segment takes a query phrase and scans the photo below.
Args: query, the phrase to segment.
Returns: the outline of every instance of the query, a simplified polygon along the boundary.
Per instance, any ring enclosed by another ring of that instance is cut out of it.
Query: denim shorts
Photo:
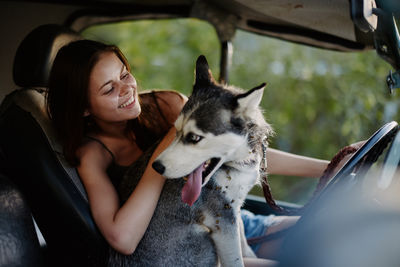
[[[247,239],[249,238],[263,236],[266,232],[269,227],[273,225],[277,222],[276,217],[275,215],[256,215],[249,211],[242,208],[241,213],[242,220],[243,222],[245,235]],[[261,245],[261,243],[256,243],[258,244],[254,244],[250,245],[250,246],[256,255],[258,253],[257,252]]]

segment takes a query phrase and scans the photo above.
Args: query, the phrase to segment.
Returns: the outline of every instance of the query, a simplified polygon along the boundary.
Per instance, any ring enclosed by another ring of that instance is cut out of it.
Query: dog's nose
[[[159,174],[163,174],[165,170],[165,166],[158,161],[154,161],[152,165],[153,169],[157,171]]]

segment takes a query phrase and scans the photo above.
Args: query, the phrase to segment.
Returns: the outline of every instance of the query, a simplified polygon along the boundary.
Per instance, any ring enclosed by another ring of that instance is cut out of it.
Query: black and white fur
[[[132,256],[111,256],[114,265],[129,266],[215,266],[219,264],[226,267],[243,266],[242,254],[252,255],[240,230],[240,209],[250,189],[258,182],[260,175],[260,164],[263,159],[262,146],[266,139],[272,132],[270,125],[266,123],[259,107],[265,84],[245,92],[240,89],[217,84],[213,79],[206,60],[204,56],[200,56],[196,63],[196,78],[192,93],[177,120],[175,124],[177,134],[171,145],[158,157],[153,166],[168,179],[165,185],[154,215],[142,240]],[[191,207],[181,201],[181,190],[185,183],[184,179],[174,179],[186,176],[205,162],[209,163],[204,175],[201,194]],[[137,175],[137,166],[125,176],[123,186],[133,188],[138,181],[131,176]],[[124,195],[129,195],[129,189]]]

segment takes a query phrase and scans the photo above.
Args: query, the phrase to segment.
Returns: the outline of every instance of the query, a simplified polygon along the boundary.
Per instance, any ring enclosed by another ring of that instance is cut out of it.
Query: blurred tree
[[[286,42],[238,30],[234,42],[234,52],[230,83],[248,90],[264,81],[268,83],[262,103],[266,118],[274,127],[276,135],[271,141],[271,147],[309,156],[329,159],[343,146],[367,138],[384,123],[398,118],[400,101],[397,95],[389,96],[385,86],[385,77],[391,67],[378,57],[374,51],[359,53],[348,53],[329,51]],[[158,88],[165,89],[174,89],[189,95],[192,88],[195,59],[201,54],[206,55],[215,77],[219,75],[218,69],[220,53],[220,46],[214,29],[210,24],[193,19],[164,20],[127,22],[95,26],[84,31],[83,35],[88,38],[118,45],[132,65],[132,71],[142,89]],[[300,179],[291,177],[271,176],[270,180],[274,196],[278,199],[303,203],[308,199],[316,183],[316,179]]]
[[[92,27],[84,31],[83,35],[88,38],[111,44],[116,44],[122,51],[127,58],[131,65],[132,71],[136,78],[141,89],[157,88],[164,89],[175,89],[187,95],[191,92],[194,76],[194,66],[198,55],[203,54],[209,59],[210,66],[214,70],[214,74],[218,75],[217,67],[219,63],[219,42],[216,36],[214,28],[209,24],[198,20],[180,19],[175,20],[148,20],[137,22],[126,22],[101,25]]]
[[[250,88],[260,82],[267,81],[268,85],[265,91],[262,105],[265,110],[265,117],[273,126],[277,134],[271,141],[271,146],[287,151],[309,156],[330,159],[343,146],[367,138],[384,123],[398,118],[399,97],[395,96],[389,96],[385,83],[385,78],[390,68],[389,64],[380,59],[374,51],[359,53],[349,53],[329,51],[281,41],[245,32],[238,32],[234,45],[234,53],[231,83],[244,88]],[[273,192],[277,198],[305,203],[316,184],[316,179],[301,179],[289,177],[272,177],[270,179]]]

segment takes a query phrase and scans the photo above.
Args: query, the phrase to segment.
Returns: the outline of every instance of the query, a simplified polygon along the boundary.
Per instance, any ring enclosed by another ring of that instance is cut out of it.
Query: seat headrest
[[[18,47],[14,60],[13,73],[13,77],[15,84],[21,87],[48,87],[48,79],[53,61],[59,49],[63,46],[75,40],[83,39],[78,33],[73,31],[66,27],[54,24],[46,24],[38,27],[28,34]]]

